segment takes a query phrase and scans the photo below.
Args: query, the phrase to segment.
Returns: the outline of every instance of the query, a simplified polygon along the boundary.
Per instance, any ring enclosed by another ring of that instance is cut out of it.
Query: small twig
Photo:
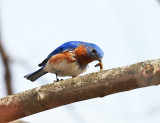
[[[12,94],[11,81],[11,76],[9,63],[9,59],[5,50],[2,43],[2,37],[1,32],[2,34],[1,25],[1,16],[0,17],[0,55],[1,55],[4,66],[5,72],[5,78],[4,76],[7,91],[9,96],[10,95]],[[0,0],[0,4],[1,6],[1,2]],[[0,10],[0,16],[1,14],[1,12]]]
[[[88,74],[89,75],[75,77],[73,78],[46,85],[26,91],[0,99],[0,119],[1,123],[10,121],[37,113],[46,110],[60,106],[72,103],[79,101],[85,100],[98,97],[104,97],[104,96],[112,94],[130,90],[143,87],[156,85],[160,84],[160,59],[156,60],[154,60],[143,62],[123,67],[116,68],[108,70],[101,70],[100,72]]]
[[[0,38],[0,52],[4,66],[5,72],[5,78],[6,88],[9,96],[10,95],[12,94],[11,79],[11,75],[10,68],[9,63],[10,65],[9,59],[6,52],[5,51],[3,45],[2,47],[2,42]]]

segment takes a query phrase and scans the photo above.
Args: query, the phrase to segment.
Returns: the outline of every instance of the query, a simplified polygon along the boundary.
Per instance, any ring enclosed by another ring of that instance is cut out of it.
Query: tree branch
[[[155,60],[143,62],[123,67],[116,68],[108,70],[103,70],[99,72],[77,77],[46,85],[13,95],[0,99],[0,121],[2,122],[6,122],[10,121],[30,115],[46,110],[75,102],[89,99],[99,97],[103,97],[110,94],[126,91],[138,88],[160,84],[160,59],[156,60]]]

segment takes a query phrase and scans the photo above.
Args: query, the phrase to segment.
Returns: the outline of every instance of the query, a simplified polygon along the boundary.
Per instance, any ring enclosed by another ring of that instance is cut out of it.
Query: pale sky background
[[[96,43],[98,45],[104,50],[105,55],[103,60],[104,66],[104,70],[127,65],[142,61],[160,58],[160,6],[156,0],[1,0],[1,14],[3,43],[12,60],[12,69],[14,94],[20,92],[49,83],[53,82],[55,75],[49,74],[45,76],[33,83],[23,78],[23,76],[38,69],[38,65],[50,52],[63,43],[67,41],[78,40]],[[42,123],[46,122],[65,123],[160,123],[160,86],[153,86],[115,94],[101,98],[97,98],[79,102],[56,108],[23,118],[21,119],[32,123]],[[0,71],[0,98],[6,96],[2,69]],[[88,71],[83,74],[94,72],[100,70],[93,67],[98,62],[94,62],[90,64]],[[0,59],[0,68],[2,68],[2,63]]]

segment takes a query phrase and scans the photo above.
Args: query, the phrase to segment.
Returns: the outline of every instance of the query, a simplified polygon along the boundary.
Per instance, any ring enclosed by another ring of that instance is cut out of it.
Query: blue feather
[[[47,73],[48,72],[46,72],[42,69],[45,67],[43,67],[38,70],[25,76],[24,77],[31,81],[34,81],[43,75]]]
[[[87,42],[79,41],[71,41],[67,42],[58,47],[52,52],[49,54],[47,58],[53,57],[52,56],[62,52],[66,50],[73,50],[82,44],[85,44]]]
[[[40,66],[45,66],[45,65],[50,58],[55,55],[63,52],[66,50],[73,50],[82,44],[85,44],[87,42],[79,41],[69,41],[65,43],[58,47],[52,52],[51,52],[48,56],[43,62],[38,65],[38,66],[42,67]]]

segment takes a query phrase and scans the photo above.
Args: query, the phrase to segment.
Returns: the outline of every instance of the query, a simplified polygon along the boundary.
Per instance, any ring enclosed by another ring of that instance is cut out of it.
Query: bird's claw
[[[58,80],[54,80],[54,82],[58,82],[64,80],[62,79],[56,79]]]

